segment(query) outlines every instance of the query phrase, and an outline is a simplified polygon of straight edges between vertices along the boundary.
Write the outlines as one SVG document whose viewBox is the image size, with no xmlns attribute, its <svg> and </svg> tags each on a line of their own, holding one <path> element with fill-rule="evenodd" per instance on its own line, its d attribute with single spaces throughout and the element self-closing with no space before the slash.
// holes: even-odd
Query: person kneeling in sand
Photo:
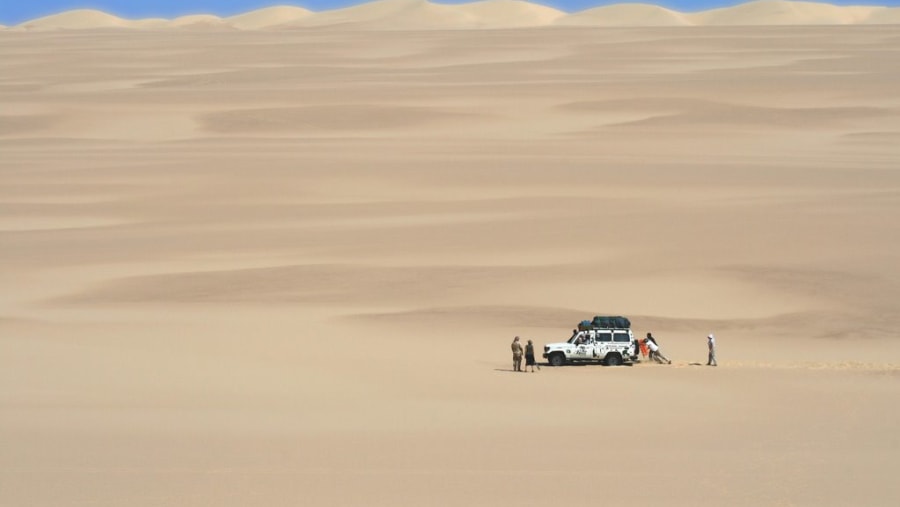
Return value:
<svg viewBox="0 0 900 507">
<path fill-rule="evenodd" d="M 662 364 L 671 364 L 671 361 L 662 354 L 658 345 L 653 341 L 649 339 L 644 339 L 645 342 L 650 351 L 649 356 L 654 360 Z"/>
</svg>

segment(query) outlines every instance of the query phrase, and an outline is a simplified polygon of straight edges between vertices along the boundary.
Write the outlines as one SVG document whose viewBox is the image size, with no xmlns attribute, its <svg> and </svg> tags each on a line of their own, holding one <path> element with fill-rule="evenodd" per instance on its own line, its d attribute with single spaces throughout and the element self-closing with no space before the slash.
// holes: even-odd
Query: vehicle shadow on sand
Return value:
<svg viewBox="0 0 900 507">
<path fill-rule="evenodd" d="M 604 365 L 606 364 L 585 362 L 583 363 L 573 363 L 560 366 L 553 366 L 548 363 L 544 363 L 536 364 L 536 371 L 540 371 L 543 369 L 547 369 L 551 370 L 558 369 L 574 368 L 593 367 L 611 368 L 622 367 L 631 367 L 638 363 L 625 363 L 620 365 L 612 366 Z M 498 372 L 513 373 L 519 373 L 510 368 L 495 368 L 494 371 Z"/>
</svg>

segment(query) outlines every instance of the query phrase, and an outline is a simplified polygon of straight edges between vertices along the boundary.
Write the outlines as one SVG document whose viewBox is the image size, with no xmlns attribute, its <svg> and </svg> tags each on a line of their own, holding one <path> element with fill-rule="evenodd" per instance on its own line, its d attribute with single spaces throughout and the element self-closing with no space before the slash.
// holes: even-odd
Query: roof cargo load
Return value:
<svg viewBox="0 0 900 507">
<path fill-rule="evenodd" d="M 628 318 L 621 316 L 598 316 L 600 315 L 594 317 L 591 322 L 592 328 L 608 329 L 613 328 L 622 329 L 626 329 L 630 328 L 631 324 Z"/>
</svg>

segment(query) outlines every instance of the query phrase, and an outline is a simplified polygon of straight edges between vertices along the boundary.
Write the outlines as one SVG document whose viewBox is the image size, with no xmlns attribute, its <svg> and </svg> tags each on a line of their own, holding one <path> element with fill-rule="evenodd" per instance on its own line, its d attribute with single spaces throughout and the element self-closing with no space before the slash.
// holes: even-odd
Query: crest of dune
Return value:
<svg viewBox="0 0 900 507">
<path fill-rule="evenodd" d="M 597 7 L 571 14 L 546 6 L 519 0 L 484 0 L 461 4 L 447 4 L 433 3 L 428 0 L 376 0 L 340 9 L 318 12 L 299 7 L 284 5 L 269 7 L 225 18 L 207 14 L 188 15 L 169 20 L 159 18 L 128 20 L 96 10 L 88 9 L 73 10 L 28 21 L 12 27 L 0 26 L 0 30 L 65 30 L 113 28 L 183 30 L 255 30 L 315 27 L 329 27 L 370 30 L 393 30 L 492 29 L 551 26 L 680 26 L 799 25 L 900 24 L 900 8 L 872 6 L 840 6 L 824 3 L 781 0 L 758 0 L 729 7 L 691 13 L 682 13 L 651 4 L 625 3 Z"/>
<path fill-rule="evenodd" d="M 584 10 L 559 19 L 554 24 L 569 26 L 682 26 L 691 24 L 684 14 L 654 5 L 646 4 L 616 4 Z"/>
<path fill-rule="evenodd" d="M 722 26 L 727 25 L 834 25 L 859 23 L 868 18 L 876 7 L 860 6 L 838 6 L 824 3 L 796 2 L 781 0 L 759 0 L 726 8 L 716 9 L 688 15 L 688 19 L 698 25 Z"/>
<path fill-rule="evenodd" d="M 118 28 L 129 27 L 132 22 L 97 10 L 87 9 L 77 9 L 24 22 L 16 27 L 31 30 L 81 29 L 111 28 Z"/>
<path fill-rule="evenodd" d="M 313 15 L 312 11 L 303 8 L 292 6 L 273 6 L 230 17 L 225 19 L 226 23 L 236 28 L 244 30 L 251 30 L 262 29 L 289 24 Z"/>
<path fill-rule="evenodd" d="M 224 28 L 228 26 L 223 19 L 214 15 L 201 14 L 197 15 L 189 15 L 176 18 L 169 22 L 167 26 L 174 28 L 199 29 L 211 29 Z"/>
<path fill-rule="evenodd" d="M 508 28 L 538 26 L 544 26 L 552 24 L 557 20 L 567 15 L 562 11 L 549 7 L 518 0 L 485 0 L 476 2 L 457 5 L 457 8 L 473 17 L 481 28 Z"/>
<path fill-rule="evenodd" d="M 470 28 L 507 28 L 549 25 L 566 14 L 549 7 L 516 0 L 491 0 L 455 5 L 436 4 L 423 0 L 381 0 L 347 8 L 314 14 L 300 23 L 305 26 L 348 25 L 384 29 L 396 28 L 401 29 L 447 29 Z"/>
<path fill-rule="evenodd" d="M 143 19 L 135 20 L 131 22 L 130 26 L 137 29 L 152 29 L 165 28 L 169 26 L 170 20 L 162 18 L 145 18 Z"/>
<path fill-rule="evenodd" d="M 342 25 L 375 29 L 438 29 L 467 28 L 475 26 L 474 20 L 455 6 L 436 4 L 423 0 L 379 0 L 341 9 L 316 13 L 300 22 L 296 25 L 313 26 Z"/>
<path fill-rule="evenodd" d="M 863 23 L 868 24 L 900 24 L 900 7 L 895 7 L 893 8 L 877 8 L 873 9 L 869 16 L 861 22 Z"/>
</svg>

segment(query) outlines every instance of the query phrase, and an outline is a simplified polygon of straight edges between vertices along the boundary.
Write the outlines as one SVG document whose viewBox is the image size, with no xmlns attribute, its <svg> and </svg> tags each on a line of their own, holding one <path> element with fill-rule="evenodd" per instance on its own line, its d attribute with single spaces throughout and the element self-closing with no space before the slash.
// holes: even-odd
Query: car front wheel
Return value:
<svg viewBox="0 0 900 507">
<path fill-rule="evenodd" d="M 565 364 L 565 356 L 559 352 L 555 354 L 551 354 L 549 358 L 549 364 L 552 366 L 561 366 Z"/>
</svg>

